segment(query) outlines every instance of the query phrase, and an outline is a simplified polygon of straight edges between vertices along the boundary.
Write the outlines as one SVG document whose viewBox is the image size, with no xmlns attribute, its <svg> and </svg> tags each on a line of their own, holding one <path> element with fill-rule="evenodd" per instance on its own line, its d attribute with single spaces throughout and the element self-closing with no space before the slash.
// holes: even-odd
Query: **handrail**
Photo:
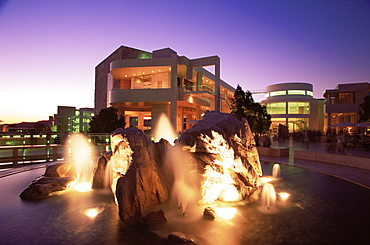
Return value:
<svg viewBox="0 0 370 245">
<path fill-rule="evenodd" d="M 0 164 L 1 162 L 0 168 L 9 167 L 17 167 L 20 162 L 27 163 L 33 163 L 43 161 L 57 161 L 63 158 L 63 154 L 65 146 L 58 144 L 54 144 L 50 145 L 40 145 L 6 146 L 0 146 Z M 101 143 L 103 144 L 94 145 L 96 149 L 97 154 L 101 155 L 110 150 L 110 144 L 106 143 Z"/>
</svg>

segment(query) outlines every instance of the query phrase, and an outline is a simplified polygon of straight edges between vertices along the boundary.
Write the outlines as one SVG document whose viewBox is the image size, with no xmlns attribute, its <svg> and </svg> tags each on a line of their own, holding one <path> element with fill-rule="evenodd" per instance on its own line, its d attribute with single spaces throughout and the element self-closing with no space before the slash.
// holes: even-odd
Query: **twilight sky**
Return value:
<svg viewBox="0 0 370 245">
<path fill-rule="evenodd" d="M 57 112 L 57 106 L 94 107 L 94 67 L 121 45 L 149 51 L 169 47 L 179 54 L 192 58 L 217 55 L 221 58 L 221 78 L 233 86 L 240 84 L 244 90 L 263 90 L 268 85 L 290 81 L 302 81 L 314 84 L 314 97 L 321 98 L 324 90 L 334 88 L 337 84 L 370 81 L 370 0 L 364 0 L 173 0 L 138 0 L 134 1 L 124 0 L 0 0 L 0 119 L 5 123 L 44 120 Z M 262 97 L 254 96 L 258 102 Z"/>
</svg>

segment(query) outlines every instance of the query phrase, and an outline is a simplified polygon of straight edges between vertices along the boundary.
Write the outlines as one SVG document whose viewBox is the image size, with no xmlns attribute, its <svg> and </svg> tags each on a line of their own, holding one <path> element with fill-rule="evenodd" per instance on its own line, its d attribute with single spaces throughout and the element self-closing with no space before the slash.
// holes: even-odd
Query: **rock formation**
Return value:
<svg viewBox="0 0 370 245">
<path fill-rule="evenodd" d="M 44 175 L 32 181 L 30 185 L 20 194 L 20 197 L 25 200 L 34 200 L 44 198 L 55 192 L 59 191 L 66 190 L 70 184 L 76 180 L 76 176 L 75 169 L 73 165 L 69 163 L 55 163 L 48 166 L 45 171 Z"/>
<path fill-rule="evenodd" d="M 181 135 L 179 139 L 179 144 L 192 153 L 197 162 L 197 165 L 203 167 L 202 177 L 202 197 L 203 203 L 208 203 L 216 200 L 227 201 L 236 201 L 245 199 L 253 193 L 261 183 L 259 178 L 262 174 L 259 158 L 253 135 L 246 120 L 239 121 L 237 118 L 229 114 L 212 111 L 207 111 L 203 118 L 195 123 L 192 127 Z M 210 186 L 213 183 L 224 186 L 216 190 Z M 228 191 L 228 195 L 223 194 Z"/>
<path fill-rule="evenodd" d="M 246 120 L 240 121 L 230 114 L 208 111 L 202 119 L 181 135 L 178 141 L 178 147 L 190 154 L 185 157 L 181 154 L 177 154 L 177 161 L 184 165 L 190 165 L 191 173 L 196 181 L 189 188 L 197 189 L 202 203 L 210 203 L 216 200 L 227 201 L 237 201 L 246 199 L 261 185 L 259 177 L 262 174 L 257 150 L 254 143 L 254 139 Z M 110 161 L 110 168 L 114 170 L 112 184 L 119 207 L 119 213 L 121 220 L 138 219 L 150 212 L 156 205 L 165 202 L 169 199 L 170 192 L 176 183 L 176 175 L 170 173 L 165 164 L 165 153 L 174 148 L 165 139 L 157 143 L 152 142 L 142 131 L 135 128 L 128 128 L 124 129 L 117 129 L 111 136 L 112 154 Z M 217 183 L 218 189 L 213 187 L 212 183 Z M 185 190 L 185 195 L 189 195 L 189 191 Z M 186 158 L 186 162 L 181 161 Z M 194 179 L 186 177 L 185 179 Z"/>
<path fill-rule="evenodd" d="M 113 178 L 113 183 L 116 183 L 116 199 L 118 203 L 119 213 L 121 220 L 133 219 L 137 218 L 139 219 L 150 211 L 155 206 L 168 200 L 169 193 L 162 170 L 163 169 L 160 152 L 156 146 L 142 131 L 135 128 L 127 128 L 125 129 L 117 129 L 112 136 L 112 149 L 113 153 L 110 161 L 112 161 L 111 165 L 113 170 L 119 174 L 116 182 Z"/>
</svg>

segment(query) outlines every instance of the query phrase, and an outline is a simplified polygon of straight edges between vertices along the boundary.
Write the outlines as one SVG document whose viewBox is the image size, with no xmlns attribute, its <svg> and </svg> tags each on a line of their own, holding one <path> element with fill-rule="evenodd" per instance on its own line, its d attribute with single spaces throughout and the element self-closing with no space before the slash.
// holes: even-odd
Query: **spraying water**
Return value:
<svg viewBox="0 0 370 245">
<path fill-rule="evenodd" d="M 270 207 L 274 207 L 276 202 L 276 194 L 275 189 L 273 185 L 269 183 L 268 183 L 263 186 L 262 195 L 262 205 L 268 209 L 270 209 Z"/>
<path fill-rule="evenodd" d="M 182 150 L 180 146 L 174 146 L 166 151 L 166 163 L 167 167 L 173 175 L 173 184 L 171 196 L 172 198 L 176 199 L 178 207 L 182 209 L 181 210 L 184 215 L 187 208 L 190 203 L 195 203 L 197 200 L 196 190 L 194 188 L 194 181 L 191 175 L 191 172 L 189 168 L 189 163 L 191 162 L 191 158 L 190 154 L 186 151 Z"/>
<path fill-rule="evenodd" d="M 154 141 L 157 142 L 162 138 L 167 140 L 167 141 L 173 145 L 175 140 L 177 136 L 167 116 L 163 113 L 162 113 L 159 118 L 158 122 L 154 131 L 153 138 L 154 136 Z"/>
<path fill-rule="evenodd" d="M 170 172 L 173 178 L 173 185 L 171 195 L 172 198 L 176 199 L 178 207 L 182 209 L 182 212 L 184 215 L 189 203 L 196 201 L 196 192 L 192 184 L 194 183 L 189 169 L 189 164 L 191 161 L 191 157 L 187 151 L 182 150 L 180 146 L 175 146 L 166 150 L 166 164 L 167 168 Z M 173 144 L 177 136 L 171 124 L 166 115 L 162 113 L 157 124 L 157 126 L 154 131 L 154 141 L 157 142 L 162 138 L 167 140 L 169 143 Z"/>
<path fill-rule="evenodd" d="M 275 164 L 273 165 L 272 174 L 274 178 L 278 178 L 280 175 L 280 166 L 279 164 Z"/>
<path fill-rule="evenodd" d="M 91 185 L 93 168 L 94 164 L 92 160 L 94 155 L 93 150 L 89 143 L 87 138 L 82 134 L 72 134 L 69 138 L 68 143 L 66 148 L 67 152 L 65 154 L 67 160 L 75 166 L 77 180 L 77 184 L 75 185 L 75 189 L 82 191 L 86 191 L 91 189 Z"/>
</svg>

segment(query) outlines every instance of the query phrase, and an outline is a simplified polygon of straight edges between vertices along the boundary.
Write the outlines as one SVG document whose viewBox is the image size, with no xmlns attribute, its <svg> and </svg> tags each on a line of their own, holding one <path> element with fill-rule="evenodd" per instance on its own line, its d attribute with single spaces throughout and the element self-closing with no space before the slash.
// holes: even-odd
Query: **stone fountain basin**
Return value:
<svg viewBox="0 0 370 245">
<path fill-rule="evenodd" d="M 261 204 L 259 200 L 248 203 L 244 202 L 240 203 L 230 204 L 237 211 L 234 217 L 229 220 L 218 218 L 214 220 L 205 219 L 202 215 L 204 207 L 195 206 L 190 208 L 184 217 L 180 211 L 164 205 L 160 207 L 166 212 L 167 223 L 149 227 L 143 224 L 129 225 L 122 223 L 119 219 L 113 197 L 109 191 L 103 190 L 98 190 L 82 193 L 72 190 L 59 193 L 45 199 L 34 201 L 24 201 L 19 198 L 19 193 L 29 184 L 29 180 L 43 174 L 44 169 L 37 169 L 6 177 L 0 179 L 0 192 L 2 196 L 0 204 L 0 240 L 2 244 L 171 244 L 166 238 L 169 233 L 176 231 L 181 232 L 191 237 L 199 244 L 365 244 L 369 242 L 368 230 L 370 226 L 370 213 L 368 209 L 370 201 L 370 189 L 355 184 L 335 177 L 316 172 L 295 167 L 281 165 L 281 178 L 272 182 L 277 192 L 287 192 L 292 195 L 285 202 L 278 198 L 276 210 L 272 212 L 261 210 Z M 103 211 L 93 219 L 85 215 L 86 209 L 97 207 Z M 261 163 L 265 175 L 271 175 L 273 164 Z"/>
</svg>

